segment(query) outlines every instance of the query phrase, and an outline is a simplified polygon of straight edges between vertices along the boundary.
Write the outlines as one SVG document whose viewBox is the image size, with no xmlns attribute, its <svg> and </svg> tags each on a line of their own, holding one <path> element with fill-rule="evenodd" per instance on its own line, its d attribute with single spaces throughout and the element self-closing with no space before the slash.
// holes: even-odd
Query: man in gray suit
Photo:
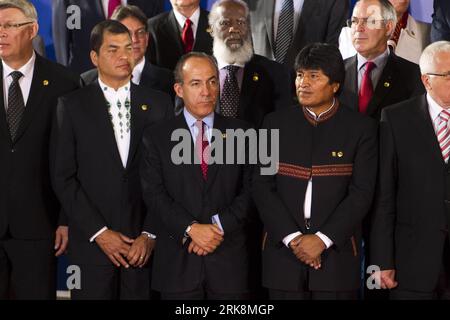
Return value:
<svg viewBox="0 0 450 320">
<path fill-rule="evenodd" d="M 349 1 L 339 0 L 244 0 L 249 4 L 251 19 L 251 26 L 254 45 L 255 53 L 277 61 L 283 63 L 292 68 L 296 56 L 301 49 L 310 43 L 319 42 L 323 42 L 337 45 L 340 30 L 345 25 L 345 21 L 349 13 Z"/>
</svg>

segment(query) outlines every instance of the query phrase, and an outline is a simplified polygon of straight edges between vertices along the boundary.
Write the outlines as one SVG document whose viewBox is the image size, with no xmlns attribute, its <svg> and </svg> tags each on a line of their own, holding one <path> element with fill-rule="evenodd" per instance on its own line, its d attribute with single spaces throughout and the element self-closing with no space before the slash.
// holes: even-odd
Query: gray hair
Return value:
<svg viewBox="0 0 450 320">
<path fill-rule="evenodd" d="M 214 57 L 203 52 L 198 52 L 192 51 L 182 56 L 178 61 L 174 70 L 174 73 L 175 83 L 183 84 L 184 80 L 183 72 L 183 68 L 188 60 L 191 58 L 200 58 L 208 60 L 214 67 L 218 76 L 219 72 L 216 59 Z"/>
<path fill-rule="evenodd" d="M 25 16 L 35 22 L 37 22 L 38 18 L 36 9 L 32 3 L 26 0 L 0 0 L 0 10 L 11 8 L 19 9 Z"/>
<path fill-rule="evenodd" d="M 381 8 L 381 14 L 382 18 L 386 21 L 392 21 L 394 25 L 394 29 L 397 22 L 397 14 L 394 7 L 390 2 L 389 0 L 378 0 L 379 3 Z M 364 2 L 364 0 L 358 0 L 355 6 L 360 2 Z"/>
<path fill-rule="evenodd" d="M 426 47 L 422 53 L 419 61 L 420 69 L 422 75 L 424 74 L 436 72 L 436 70 L 434 70 L 435 58 L 436 55 L 441 52 L 450 53 L 450 41 L 439 41 L 431 44 Z"/>
<path fill-rule="evenodd" d="M 218 23 L 221 17 L 219 14 L 217 9 L 223 4 L 229 2 L 237 4 L 243 7 L 245 12 L 245 17 L 248 23 L 250 21 L 249 13 L 249 9 L 247 3 L 242 0 L 220 0 L 215 2 L 211 8 L 208 18 L 208 21 L 210 26 L 212 30 L 212 34 L 214 37 L 214 31 L 217 27 L 217 23 Z M 250 29 L 249 24 L 248 24 L 248 29 L 249 27 Z"/>
</svg>

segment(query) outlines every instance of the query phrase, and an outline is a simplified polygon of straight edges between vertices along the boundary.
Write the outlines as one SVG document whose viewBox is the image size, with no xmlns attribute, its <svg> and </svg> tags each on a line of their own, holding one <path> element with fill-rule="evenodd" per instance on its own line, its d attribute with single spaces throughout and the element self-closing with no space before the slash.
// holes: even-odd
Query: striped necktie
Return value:
<svg viewBox="0 0 450 320">
<path fill-rule="evenodd" d="M 292 42 L 294 29 L 294 7 L 293 0 L 284 0 L 280 14 L 278 24 L 276 36 L 276 40 L 274 53 L 276 61 L 280 63 L 283 63 L 289 48 Z"/>
<path fill-rule="evenodd" d="M 438 121 L 437 136 L 437 137 L 440 147 L 444 161 L 447 163 L 449 158 L 450 152 L 450 132 L 448 128 L 448 121 L 450 117 L 450 112 L 446 110 L 443 110 L 439 115 Z"/>
</svg>

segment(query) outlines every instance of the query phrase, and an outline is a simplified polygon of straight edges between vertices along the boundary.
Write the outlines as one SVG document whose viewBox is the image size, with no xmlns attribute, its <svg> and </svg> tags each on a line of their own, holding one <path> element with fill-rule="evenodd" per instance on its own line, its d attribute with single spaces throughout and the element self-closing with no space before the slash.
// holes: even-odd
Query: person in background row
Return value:
<svg viewBox="0 0 450 320">
<path fill-rule="evenodd" d="M 68 241 L 67 221 L 61 212 L 59 203 L 51 187 L 52 152 L 49 144 L 52 120 L 55 115 L 57 98 L 78 88 L 79 78 L 64 67 L 48 60 L 33 51 L 32 41 L 36 36 L 38 29 L 36 8 L 29 2 L 24 0 L 0 0 L 0 59 L 0 73 L 2 81 L 0 88 L 0 213 L 0 300 L 8 299 L 11 291 L 16 299 L 56 299 L 56 256 L 63 254 L 66 249 Z"/>
<path fill-rule="evenodd" d="M 445 0 L 434 0 L 433 4 L 434 8 L 434 12 L 432 16 L 431 41 L 434 42 L 444 40 L 450 41 L 450 2 Z"/>
<path fill-rule="evenodd" d="M 180 57 L 184 54 L 192 51 L 203 52 L 210 54 L 212 53 L 212 39 L 209 33 L 208 18 L 208 11 L 204 10 L 200 8 L 200 0 L 170 0 L 172 6 L 172 10 L 161 14 L 148 20 L 151 43 L 148 53 L 150 62 L 173 71 Z"/>
<path fill-rule="evenodd" d="M 130 81 L 134 64 L 131 35 L 125 25 L 113 20 L 105 20 L 94 27 L 91 37 L 91 60 L 98 70 L 98 80 L 83 88 L 61 98 L 58 104 L 57 117 L 52 134 L 52 144 L 55 150 L 55 167 L 53 179 L 56 192 L 69 219 L 70 237 L 69 254 L 70 262 L 81 268 L 81 287 L 72 291 L 72 299 L 150 299 L 148 260 L 152 252 L 156 236 L 149 212 L 151 208 L 145 208 L 141 190 L 139 168 L 142 156 L 141 143 L 144 128 L 174 115 L 170 97 L 162 92 L 136 85 Z"/>
<path fill-rule="evenodd" d="M 116 7 L 120 5 L 135 5 L 141 9 L 145 14 L 149 18 L 163 11 L 164 7 L 164 0 L 79 0 L 52 0 L 52 25 L 53 39 L 57 61 L 79 74 L 89 70 L 93 67 L 89 55 L 90 50 L 89 41 L 90 34 L 95 25 L 104 20 L 110 18 Z"/>
</svg>

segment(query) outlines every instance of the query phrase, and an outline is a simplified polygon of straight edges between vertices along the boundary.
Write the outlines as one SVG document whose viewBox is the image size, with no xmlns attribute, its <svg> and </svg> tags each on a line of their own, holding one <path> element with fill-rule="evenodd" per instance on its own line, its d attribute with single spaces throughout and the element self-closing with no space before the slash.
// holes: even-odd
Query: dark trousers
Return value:
<svg viewBox="0 0 450 320">
<path fill-rule="evenodd" d="M 192 291 L 187 292 L 175 293 L 167 293 L 161 292 L 161 300 L 244 300 L 249 299 L 250 295 L 247 293 L 222 293 L 214 292 L 202 285 L 202 286 Z"/>
<path fill-rule="evenodd" d="M 151 296 L 150 285 L 150 272 L 148 266 L 141 268 L 136 268 L 130 267 L 128 270 L 123 267 L 118 268 L 113 265 L 92 265 L 78 264 L 81 272 L 81 288 L 71 290 L 71 298 L 74 300 L 150 300 Z"/>
<path fill-rule="evenodd" d="M 23 300 L 52 300 L 56 299 L 56 260 L 53 239 L 39 240 L 21 240 L 8 237 L 0 242 L 0 300 L 11 299 L 11 298 Z"/>
<path fill-rule="evenodd" d="M 284 291 L 280 290 L 270 289 L 269 292 L 269 299 L 272 300 L 358 300 L 358 290 L 350 291 Z"/>
</svg>

